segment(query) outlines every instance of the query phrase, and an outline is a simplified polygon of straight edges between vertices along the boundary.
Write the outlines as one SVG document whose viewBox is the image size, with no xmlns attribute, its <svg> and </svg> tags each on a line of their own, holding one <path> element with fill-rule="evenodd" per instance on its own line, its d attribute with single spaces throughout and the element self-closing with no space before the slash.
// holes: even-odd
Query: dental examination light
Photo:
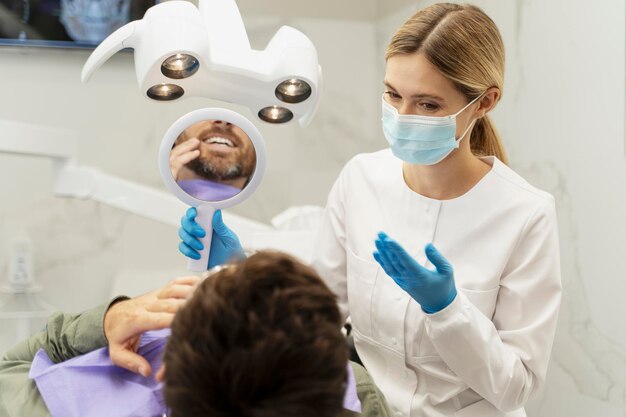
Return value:
<svg viewBox="0 0 626 417">
<path fill-rule="evenodd" d="M 133 48 L 137 80 L 142 94 L 152 100 L 166 102 L 186 97 L 204 97 L 246 106 L 262 121 L 275 124 L 288 123 L 295 119 L 304 127 L 312 118 L 319 103 L 321 88 L 321 69 L 315 47 L 307 36 L 292 27 L 284 26 L 277 31 L 264 50 L 252 50 L 238 7 L 234 0 L 199 0 L 198 7 L 187 1 L 167 1 L 151 7 L 142 19 L 131 22 L 111 34 L 91 54 L 82 70 L 82 81 L 87 82 L 96 70 L 115 53 L 125 48 Z"/>
</svg>

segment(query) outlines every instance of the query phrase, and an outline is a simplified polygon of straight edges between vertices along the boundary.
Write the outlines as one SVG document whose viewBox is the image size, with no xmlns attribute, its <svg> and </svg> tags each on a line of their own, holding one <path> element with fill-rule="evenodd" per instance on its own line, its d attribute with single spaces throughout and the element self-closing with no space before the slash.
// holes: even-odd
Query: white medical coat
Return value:
<svg viewBox="0 0 626 417">
<path fill-rule="evenodd" d="M 410 190 L 403 179 L 402 162 L 386 150 L 374 153 L 358 155 L 347 164 L 331 190 L 317 241 L 313 265 L 338 297 L 343 312 L 350 315 L 357 353 L 385 396 L 395 416 L 428 417 L 450 416 L 467 417 L 525 416 L 523 405 L 543 384 L 553 341 L 561 293 L 557 224 L 553 196 L 532 186 L 495 157 L 483 158 L 493 167 L 470 191 L 453 200 L 437 200 L 424 197 Z M 439 312 L 429 315 L 383 271 L 373 258 L 374 240 L 380 230 L 396 240 L 423 265 L 432 268 L 425 257 L 424 246 L 431 241 L 453 266 L 458 295 L 450 305 Z"/>
</svg>

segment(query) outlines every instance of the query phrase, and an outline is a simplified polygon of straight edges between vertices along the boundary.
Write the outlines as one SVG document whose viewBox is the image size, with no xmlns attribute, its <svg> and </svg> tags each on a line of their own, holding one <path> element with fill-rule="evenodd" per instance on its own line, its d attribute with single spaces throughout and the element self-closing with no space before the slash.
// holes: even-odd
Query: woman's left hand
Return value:
<svg viewBox="0 0 626 417">
<path fill-rule="evenodd" d="M 411 257 L 398 242 L 388 237 L 384 232 L 380 232 L 375 242 L 377 250 L 373 253 L 374 257 L 388 275 L 419 304 L 426 313 L 435 313 L 447 307 L 454 299 L 457 293 L 454 281 L 453 268 L 432 244 L 428 244 L 425 249 L 426 256 L 436 269 L 430 270 L 422 266 Z"/>
</svg>

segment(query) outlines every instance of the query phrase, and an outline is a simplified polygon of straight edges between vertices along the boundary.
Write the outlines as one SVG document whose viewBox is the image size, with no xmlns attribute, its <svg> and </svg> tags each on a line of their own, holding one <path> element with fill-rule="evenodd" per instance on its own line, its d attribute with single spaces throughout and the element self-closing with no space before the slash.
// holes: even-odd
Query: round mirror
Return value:
<svg viewBox="0 0 626 417">
<path fill-rule="evenodd" d="M 197 221 L 207 232 L 207 237 L 203 238 L 204 249 L 199 260 L 190 260 L 189 268 L 195 271 L 202 271 L 206 270 L 212 232 L 212 217 L 215 210 L 230 207 L 241 202 L 251 195 L 260 182 L 265 166 L 265 146 L 260 132 L 250 121 L 241 115 L 230 110 L 217 108 L 207 108 L 194 111 L 178 119 L 167 131 L 162 142 L 159 155 L 159 166 L 162 177 L 166 185 L 174 195 L 187 204 L 196 207 L 198 211 Z"/>
<path fill-rule="evenodd" d="M 216 202 L 226 200 L 239 194 L 248 184 L 256 168 L 256 151 L 248 135 L 238 126 L 223 120 L 203 120 L 192 125 L 181 132 L 176 139 L 170 152 L 169 164 L 172 175 L 177 184 L 183 191 L 197 199 L 210 202 Z"/>
</svg>

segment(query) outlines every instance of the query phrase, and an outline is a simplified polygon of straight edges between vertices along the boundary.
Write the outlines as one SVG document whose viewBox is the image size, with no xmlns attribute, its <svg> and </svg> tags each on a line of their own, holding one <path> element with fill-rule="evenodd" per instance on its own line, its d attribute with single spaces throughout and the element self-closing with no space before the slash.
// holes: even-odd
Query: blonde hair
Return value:
<svg viewBox="0 0 626 417">
<path fill-rule="evenodd" d="M 469 101 L 477 97 L 490 87 L 497 87 L 502 93 L 504 73 L 504 46 L 498 29 L 493 21 L 478 7 L 471 5 L 463 5 L 448 3 L 438 3 L 418 11 L 396 31 L 387 49 L 386 60 L 400 54 L 423 53 L 430 62 L 442 72 Z M 489 117 L 485 116 L 477 120 L 471 136 L 471 149 L 474 154 L 480 156 L 494 155 L 504 163 L 508 162 L 500 137 Z"/>
</svg>

